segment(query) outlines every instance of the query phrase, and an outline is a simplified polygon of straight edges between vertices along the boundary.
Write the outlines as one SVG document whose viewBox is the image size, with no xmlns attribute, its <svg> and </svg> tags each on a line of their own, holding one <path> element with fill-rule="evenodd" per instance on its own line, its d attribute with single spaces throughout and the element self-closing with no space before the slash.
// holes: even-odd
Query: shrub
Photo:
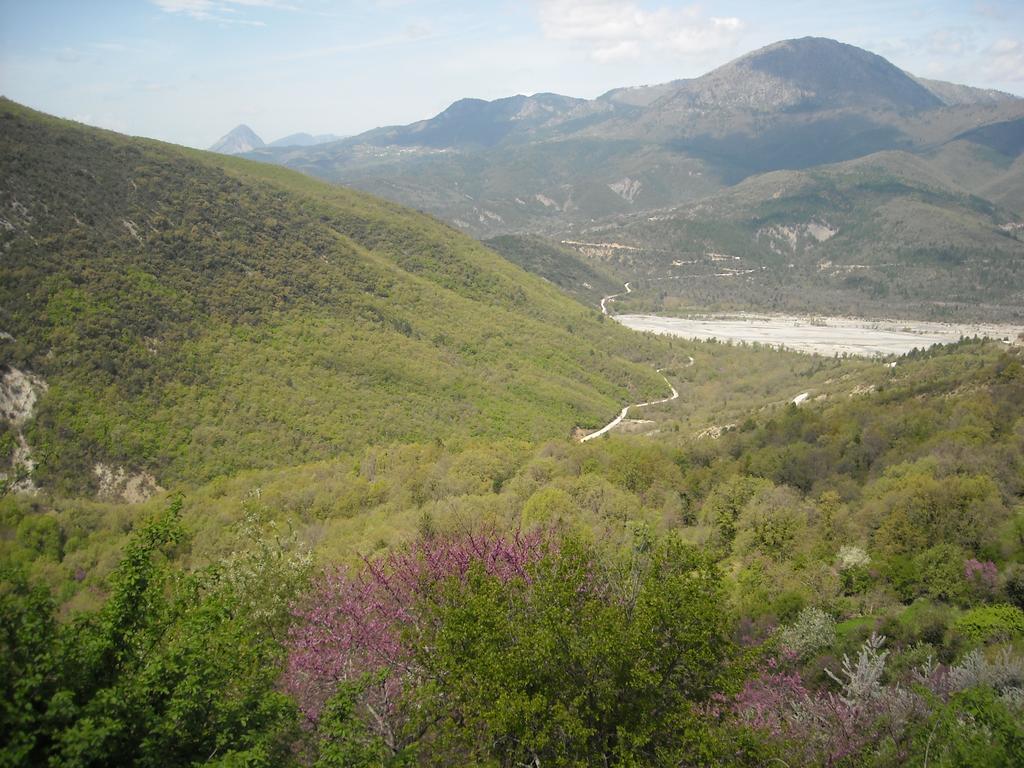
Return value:
<svg viewBox="0 0 1024 768">
<path fill-rule="evenodd" d="M 994 563 L 990 561 L 983 562 L 973 558 L 969 558 L 964 563 L 964 576 L 972 593 L 983 598 L 991 596 L 996 590 L 998 585 L 998 570 Z"/>
<path fill-rule="evenodd" d="M 1019 608 L 1024 608 L 1024 565 L 1020 564 L 1014 564 L 1006 570 L 1004 587 L 1007 597 L 1011 604 L 1015 605 Z"/>
<path fill-rule="evenodd" d="M 893 623 L 894 633 L 898 631 L 898 639 L 906 644 L 923 643 L 940 647 L 951 620 L 951 608 L 923 598 L 917 600 L 901 612 Z"/>
<path fill-rule="evenodd" d="M 318 727 L 321 765 L 356 764 L 356 758 L 397 765 L 424 758 L 427 765 L 627 765 L 678 764 L 698 750 L 713 764 L 722 732 L 707 714 L 723 696 L 736 690 L 736 671 L 718 570 L 702 553 L 672 537 L 638 543 L 629 554 L 599 549 L 570 538 L 546 549 L 540 540 L 476 539 L 476 543 L 435 538 L 383 559 L 366 562 L 358 573 L 328 573 L 303 613 L 306 625 L 293 635 L 288 683 Z"/>
<path fill-rule="evenodd" d="M 925 551 L 913 558 L 913 564 L 916 575 L 916 595 L 960 603 L 966 595 L 966 583 L 963 576 L 963 557 L 960 549 L 952 544 L 941 544 Z"/>
<path fill-rule="evenodd" d="M 809 607 L 801 611 L 794 623 L 782 629 L 780 633 L 780 642 L 783 647 L 800 657 L 804 658 L 821 649 L 829 647 L 835 642 L 836 634 L 836 623 L 833 617 L 821 609 L 813 607 Z"/>
<path fill-rule="evenodd" d="M 963 614 L 954 624 L 954 629 L 972 640 L 983 642 L 996 639 L 1009 639 L 1024 635 L 1024 611 L 1011 604 L 979 606 Z"/>
<path fill-rule="evenodd" d="M 58 522 L 54 517 L 47 515 L 28 515 L 21 520 L 16 530 L 16 540 L 19 545 L 34 555 L 56 562 L 61 561 L 63 554 L 63 537 L 61 528 Z"/>
<path fill-rule="evenodd" d="M 362 685 L 360 707 L 373 709 L 379 721 L 374 733 L 377 738 L 389 733 L 389 748 L 397 753 L 415 740 L 416 725 L 402 695 L 406 680 L 402 673 L 415 651 L 409 639 L 403 635 L 405 624 L 413 617 L 417 606 L 449 578 L 465 579 L 474 563 L 481 566 L 489 574 L 504 581 L 526 575 L 526 566 L 540 557 L 546 545 L 540 531 L 523 536 L 471 535 L 459 538 L 438 536 L 422 538 L 406 548 L 375 560 L 366 560 L 359 570 L 339 569 L 326 572 L 298 614 L 300 622 L 290 637 L 286 689 L 295 697 L 308 720 L 317 722 L 326 703 L 341 686 Z"/>
<path fill-rule="evenodd" d="M 841 572 L 854 568 L 866 568 L 871 562 L 871 558 L 865 550 L 859 547 L 850 545 L 843 545 L 840 549 L 837 556 L 838 566 Z"/>
</svg>

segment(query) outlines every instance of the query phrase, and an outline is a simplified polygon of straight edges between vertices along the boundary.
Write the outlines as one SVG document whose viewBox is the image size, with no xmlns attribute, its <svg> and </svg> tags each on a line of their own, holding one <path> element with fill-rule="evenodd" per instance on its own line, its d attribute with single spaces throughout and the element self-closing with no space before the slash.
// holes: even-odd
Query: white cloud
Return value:
<svg viewBox="0 0 1024 768">
<path fill-rule="evenodd" d="M 1024 82 L 1024 45 L 1018 40 L 1003 38 L 997 40 L 990 46 L 985 66 L 986 74 L 993 79 L 1009 82 Z"/>
<path fill-rule="evenodd" d="M 246 19 L 238 16 L 239 9 L 262 8 L 280 10 L 297 10 L 296 6 L 277 0 L 150 0 L 158 7 L 167 13 L 180 14 L 202 21 L 213 21 L 254 26 L 266 26 L 263 22 Z"/>
<path fill-rule="evenodd" d="M 576 44 L 587 48 L 594 59 L 601 62 L 640 58 L 644 53 L 669 54 L 683 56 L 708 53 L 726 48 L 734 44 L 743 26 L 742 21 L 735 17 L 705 16 L 698 5 L 679 8 L 661 7 L 648 10 L 633 2 L 616 2 L 612 0 L 541 0 L 539 5 L 541 28 L 547 38 Z"/>
</svg>

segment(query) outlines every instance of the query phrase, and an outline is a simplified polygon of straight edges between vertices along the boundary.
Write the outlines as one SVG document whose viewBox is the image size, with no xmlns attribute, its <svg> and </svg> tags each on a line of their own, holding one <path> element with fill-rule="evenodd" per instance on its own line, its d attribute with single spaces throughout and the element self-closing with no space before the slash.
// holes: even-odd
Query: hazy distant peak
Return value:
<svg viewBox="0 0 1024 768">
<path fill-rule="evenodd" d="M 304 132 L 299 132 L 280 138 L 268 143 L 267 146 L 272 147 L 294 147 L 298 146 L 302 147 L 315 146 L 340 140 L 345 137 L 333 134 L 312 135 Z"/>
<path fill-rule="evenodd" d="M 942 81 L 923 78 L 910 75 L 913 79 L 924 87 L 948 106 L 998 104 L 1021 100 L 1019 96 L 998 90 L 980 88 Z"/>
<path fill-rule="evenodd" d="M 264 141 L 247 125 L 241 124 L 222 137 L 209 148 L 212 151 L 224 154 L 241 154 L 265 146 Z"/>
<path fill-rule="evenodd" d="M 784 103 L 795 99 L 794 104 L 881 107 L 909 110 L 927 109 L 943 105 L 942 100 L 923 85 L 881 56 L 851 45 L 827 38 L 806 37 L 781 41 L 749 53 L 693 81 L 694 86 L 705 84 L 730 85 L 739 92 L 757 87 L 761 100 L 771 101 L 770 83 L 775 82 L 779 91 L 778 96 Z"/>
</svg>

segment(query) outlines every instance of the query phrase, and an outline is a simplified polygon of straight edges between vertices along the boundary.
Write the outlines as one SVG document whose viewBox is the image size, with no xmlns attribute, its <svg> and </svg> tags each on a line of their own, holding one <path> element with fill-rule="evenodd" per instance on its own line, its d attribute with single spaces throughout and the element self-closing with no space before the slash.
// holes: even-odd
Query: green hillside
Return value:
<svg viewBox="0 0 1024 768">
<path fill-rule="evenodd" d="M 801 171 L 782 171 L 755 176 L 714 197 L 653 215 L 626 217 L 582 231 L 580 240 L 624 243 L 644 250 L 616 251 L 613 265 L 624 278 L 646 278 L 636 293 L 618 307 L 622 312 L 661 301 L 662 305 L 723 308 L 754 307 L 768 309 L 949 319 L 970 317 L 1021 321 L 1024 302 L 1024 244 L 1016 215 L 951 183 L 937 164 L 904 152 L 883 152 L 843 163 Z"/>
<path fill-rule="evenodd" d="M 509 260 L 525 269 L 546 279 L 587 306 L 598 306 L 602 297 L 621 290 L 621 282 L 606 271 L 600 270 L 581 257 L 571 248 L 537 236 L 521 235 L 504 235 L 483 242 Z"/>
<path fill-rule="evenodd" d="M 902 357 L 894 367 L 694 343 L 695 375 L 746 365 L 717 383 L 719 397 L 749 394 L 759 372 L 826 378 L 832 394 L 803 403 L 762 402 L 717 437 L 667 427 L 687 417 L 688 402 L 659 407 L 659 431 L 640 438 L 615 436 L 590 443 L 495 441 L 377 447 L 304 466 L 248 472 L 191 490 L 187 500 L 126 506 L 9 495 L 0 500 L 0 611 L 5 668 L 0 755 L 13 765 L 424 766 L 523 764 L 523 741 L 550 765 L 690 765 L 693 754 L 708 756 L 698 765 L 897 766 L 937 754 L 936 766 L 1019 766 L 1024 743 L 1021 691 L 1024 633 L 1024 371 L 1021 347 L 971 340 Z M 385 693 L 398 689 L 398 703 L 377 717 Z"/>
<path fill-rule="evenodd" d="M 4 277 L 0 289 L 3 369 L 41 377 L 34 419 L 22 427 L 36 462 L 35 483 L 65 492 L 96 491 L 95 464 L 151 472 L 162 486 L 208 479 L 247 468 L 276 466 L 323 458 L 375 442 L 445 439 L 460 436 L 539 438 L 566 434 L 576 425 L 597 425 L 634 397 L 660 393 L 665 385 L 649 366 L 627 361 L 621 353 L 639 355 L 635 339 L 473 241 L 429 217 L 283 169 L 122 136 L 56 120 L 3 100 L 0 104 L 0 237 Z M 7 424 L 2 443 L 8 456 L 16 451 L 15 424 Z"/>
</svg>

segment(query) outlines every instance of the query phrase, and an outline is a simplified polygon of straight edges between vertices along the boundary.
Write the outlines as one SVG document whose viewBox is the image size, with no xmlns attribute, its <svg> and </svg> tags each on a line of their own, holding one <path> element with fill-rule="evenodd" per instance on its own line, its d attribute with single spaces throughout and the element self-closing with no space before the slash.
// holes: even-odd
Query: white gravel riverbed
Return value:
<svg viewBox="0 0 1024 768">
<path fill-rule="evenodd" d="M 1014 340 L 1024 328 L 1005 325 L 979 324 L 954 324 L 920 321 L 874 320 L 840 317 L 769 315 L 740 313 L 682 318 L 636 314 L 612 315 L 614 319 L 631 329 L 703 340 L 714 338 L 725 341 L 756 343 L 831 356 L 837 353 L 861 356 L 898 355 L 934 344 L 955 342 L 963 336 L 984 336 L 1004 340 Z"/>
</svg>

